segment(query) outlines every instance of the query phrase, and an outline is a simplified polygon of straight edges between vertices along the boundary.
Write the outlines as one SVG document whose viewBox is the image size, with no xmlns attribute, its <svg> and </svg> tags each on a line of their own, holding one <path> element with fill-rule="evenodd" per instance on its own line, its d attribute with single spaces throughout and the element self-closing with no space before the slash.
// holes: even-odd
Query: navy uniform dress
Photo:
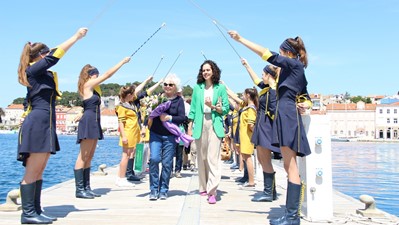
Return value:
<svg viewBox="0 0 399 225">
<path fill-rule="evenodd" d="M 277 92 L 277 99 L 278 99 L 275 118 L 273 125 L 273 145 L 278 146 L 287 146 L 296 151 L 298 156 L 302 157 L 311 154 L 311 152 L 302 120 L 302 118 L 297 108 L 297 101 L 300 96 L 305 96 L 309 99 L 307 91 L 307 82 L 304 71 L 304 66 L 300 59 L 284 57 L 274 52 L 267 51 L 263 54 L 262 58 L 272 64 L 281 68 L 281 71 L 279 77 Z"/>
<path fill-rule="evenodd" d="M 100 121 L 100 111 L 101 99 L 100 94 L 93 90 L 93 95 L 89 98 L 83 101 L 83 105 L 84 111 L 83 115 L 79 122 L 78 129 L 77 139 L 77 143 L 80 143 L 84 139 L 99 139 L 99 140 L 103 139 L 103 134 Z"/>
<path fill-rule="evenodd" d="M 257 112 L 257 117 L 254 129 L 252 136 L 251 141 L 255 146 L 260 146 L 264 148 L 268 149 L 274 152 L 280 153 L 280 149 L 277 147 L 272 145 L 272 130 L 273 120 L 275 112 L 277 99 L 276 98 L 276 90 L 271 88 L 262 81 L 257 82 L 257 86 L 263 90 L 259 94 L 259 108 Z"/>
<path fill-rule="evenodd" d="M 56 74 L 48 70 L 50 67 L 54 66 L 65 53 L 61 48 L 52 49 L 49 54 L 35 63 L 31 63 L 26 70 L 27 79 L 31 86 L 27 88 L 27 97 L 26 102 L 31 111 L 25 118 L 19 132 L 18 143 L 18 153 L 17 160 L 22 161 L 24 166 L 26 166 L 26 161 L 30 153 L 50 153 L 54 154 L 61 149 L 60 148 L 56 131 L 56 125 L 55 102 L 57 96 L 60 96 L 56 82 L 57 79 Z"/>
</svg>

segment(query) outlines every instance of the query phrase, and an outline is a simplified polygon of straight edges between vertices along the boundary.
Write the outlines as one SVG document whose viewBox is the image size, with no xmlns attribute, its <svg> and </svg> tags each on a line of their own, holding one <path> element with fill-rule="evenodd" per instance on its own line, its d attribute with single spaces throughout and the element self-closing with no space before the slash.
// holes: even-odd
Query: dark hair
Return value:
<svg viewBox="0 0 399 225">
<path fill-rule="evenodd" d="M 308 62 L 306 49 L 303 40 L 298 36 L 295 38 L 288 38 L 287 40 L 289 43 L 298 53 L 299 60 L 303 63 L 305 68 L 308 66 Z"/>
<path fill-rule="evenodd" d="M 245 89 L 244 93 L 247 94 L 249 94 L 250 99 L 253 101 L 257 109 L 258 107 L 258 93 L 256 88 L 249 88 Z"/>
<path fill-rule="evenodd" d="M 221 71 L 220 69 L 214 61 L 210 60 L 206 60 L 201 64 L 197 78 L 197 84 L 204 83 L 205 81 L 202 74 L 202 69 L 205 64 L 209 64 L 212 70 L 213 74 L 212 79 L 212 83 L 214 84 L 218 84 L 220 80 L 221 75 Z"/>
<path fill-rule="evenodd" d="M 134 94 L 136 86 L 134 85 L 128 85 L 130 86 L 125 86 L 121 87 L 121 88 L 119 92 L 119 97 L 121 101 L 125 99 L 128 94 Z"/>
</svg>

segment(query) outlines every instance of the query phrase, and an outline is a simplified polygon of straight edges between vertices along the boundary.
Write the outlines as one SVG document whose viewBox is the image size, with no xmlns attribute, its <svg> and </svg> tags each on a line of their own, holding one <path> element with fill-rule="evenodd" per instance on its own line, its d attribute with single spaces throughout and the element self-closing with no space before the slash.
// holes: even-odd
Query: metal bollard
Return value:
<svg viewBox="0 0 399 225">
<path fill-rule="evenodd" d="M 375 200 L 372 196 L 366 195 L 360 195 L 359 198 L 362 203 L 365 203 L 365 209 L 357 209 L 356 212 L 357 214 L 361 214 L 362 216 L 370 218 L 377 217 L 382 218 L 380 217 L 385 217 L 383 213 L 379 210 L 376 208 L 376 204 Z"/>
<path fill-rule="evenodd" d="M 105 165 L 107 164 L 101 164 L 100 166 L 99 164 L 98 171 L 94 172 L 93 171 L 93 175 L 100 176 L 104 176 L 108 174 L 108 173 L 104 171 L 107 166 Z"/>
<path fill-rule="evenodd" d="M 21 204 L 20 206 L 17 202 L 17 198 L 19 198 L 20 194 L 20 193 L 19 189 L 15 189 L 8 192 L 6 199 L 6 201 L 5 203 L 0 205 L 0 211 L 16 211 L 21 210 Z"/>
</svg>

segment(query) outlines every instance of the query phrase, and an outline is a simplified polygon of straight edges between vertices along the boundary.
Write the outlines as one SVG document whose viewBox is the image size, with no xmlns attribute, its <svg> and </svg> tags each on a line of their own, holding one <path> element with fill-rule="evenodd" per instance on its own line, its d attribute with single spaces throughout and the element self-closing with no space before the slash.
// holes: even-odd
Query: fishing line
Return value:
<svg viewBox="0 0 399 225">
<path fill-rule="evenodd" d="M 183 51 L 182 49 L 179 53 L 179 54 L 173 63 L 172 66 L 171 66 L 163 79 L 167 78 L 166 77 L 172 69 L 175 64 L 179 58 Z"/>
<path fill-rule="evenodd" d="M 208 60 L 203 51 L 201 51 L 202 56 L 206 59 L 204 60 Z"/>
<path fill-rule="evenodd" d="M 224 38 L 234 51 L 236 54 L 240 59 L 241 60 L 242 58 L 238 53 L 236 50 L 224 34 L 217 24 L 216 21 L 213 21 L 215 25 L 220 32 Z"/>
<path fill-rule="evenodd" d="M 110 0 L 108 4 L 103 8 L 103 10 L 98 13 L 95 18 L 91 21 L 90 22 L 87 27 L 89 28 L 98 20 L 102 17 L 105 12 L 106 11 L 107 11 L 116 0 Z"/>
<path fill-rule="evenodd" d="M 162 24 L 149 38 L 136 50 L 132 53 L 130 57 L 133 57 L 146 43 L 160 30 L 166 25 L 166 23 L 162 23 Z"/>
<path fill-rule="evenodd" d="M 211 16 L 206 11 L 193 1 L 191 0 L 189 0 L 190 2 L 202 12 L 209 18 L 213 21 L 217 21 L 216 19 Z M 224 30 L 225 28 L 226 33 L 228 30 L 228 29 L 220 23 L 218 22 L 217 22 Z"/>
</svg>

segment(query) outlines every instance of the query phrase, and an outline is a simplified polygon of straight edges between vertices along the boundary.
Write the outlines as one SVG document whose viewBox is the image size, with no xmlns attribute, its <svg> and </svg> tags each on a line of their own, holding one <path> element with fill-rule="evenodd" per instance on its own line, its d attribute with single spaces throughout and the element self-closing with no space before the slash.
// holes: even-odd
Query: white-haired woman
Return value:
<svg viewBox="0 0 399 225">
<path fill-rule="evenodd" d="M 164 95 L 171 103 L 169 108 L 163 113 L 160 116 L 154 117 L 150 126 L 150 158 L 149 162 L 150 176 L 150 190 L 149 199 L 152 200 L 158 200 L 156 199 L 166 200 L 168 196 L 167 195 L 169 188 L 169 184 L 170 176 L 173 164 L 173 159 L 176 146 L 175 136 L 164 126 L 162 122 L 168 121 L 176 125 L 180 124 L 186 120 L 184 102 L 183 98 L 177 95 L 177 93 L 180 87 L 180 79 L 174 74 L 170 74 L 165 77 L 163 85 Z M 159 163 L 162 163 L 162 168 L 161 173 L 159 173 Z"/>
</svg>

